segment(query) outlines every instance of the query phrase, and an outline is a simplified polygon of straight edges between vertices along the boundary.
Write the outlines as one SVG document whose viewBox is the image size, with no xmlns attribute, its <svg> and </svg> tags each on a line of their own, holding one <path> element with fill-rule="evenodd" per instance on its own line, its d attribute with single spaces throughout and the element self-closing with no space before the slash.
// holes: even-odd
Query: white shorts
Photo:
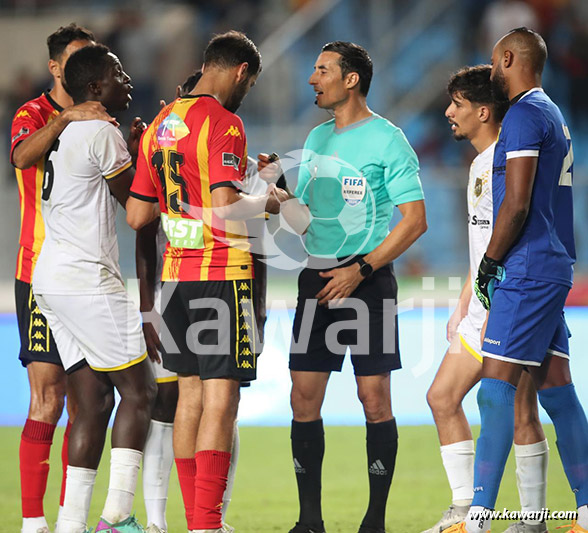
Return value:
<svg viewBox="0 0 588 533">
<path fill-rule="evenodd" d="M 462 319 L 457 328 L 457 331 L 460 336 L 461 343 L 470 354 L 480 362 L 482 362 L 481 347 L 481 328 L 476 327 L 469 313 Z"/>
<path fill-rule="evenodd" d="M 96 371 L 111 371 L 122 370 L 140 362 L 147 357 L 139 310 L 125 291 L 108 294 L 86 295 L 73 295 L 35 294 L 38 305 L 48 322 L 53 333 L 65 371 L 74 370 L 84 358 L 89 366 Z"/>
</svg>

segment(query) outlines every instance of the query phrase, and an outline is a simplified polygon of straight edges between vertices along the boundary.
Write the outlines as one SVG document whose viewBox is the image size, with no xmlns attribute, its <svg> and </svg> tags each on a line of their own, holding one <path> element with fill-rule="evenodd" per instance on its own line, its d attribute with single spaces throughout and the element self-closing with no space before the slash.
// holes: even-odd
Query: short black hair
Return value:
<svg viewBox="0 0 588 533">
<path fill-rule="evenodd" d="M 548 55 L 546 43 L 540 34 L 533 30 L 526 27 L 520 27 L 514 29 L 507 33 L 505 40 L 515 45 L 521 53 L 525 55 L 531 67 L 536 74 L 541 75 L 543 71 Z"/>
<path fill-rule="evenodd" d="M 478 65 L 476 66 L 467 66 L 462 68 L 452 75 L 448 83 L 447 90 L 451 98 L 457 94 L 474 104 L 487 106 L 491 108 L 493 117 L 497 122 L 501 122 L 509 107 L 509 100 L 497 100 L 492 90 L 490 79 L 491 69 L 491 65 Z"/>
<path fill-rule="evenodd" d="M 194 88 L 202 76 L 201 69 L 192 74 L 185 80 L 181 86 L 181 97 L 191 92 Z"/>
<path fill-rule="evenodd" d="M 72 54 L 66 63 L 64 71 L 65 76 L 65 80 L 64 86 L 76 104 L 84 102 L 86 98 L 89 84 L 103 79 L 112 65 L 108 57 L 110 51 L 108 47 L 98 44 L 81 48 Z"/>
<path fill-rule="evenodd" d="M 209 65 L 214 65 L 224 68 L 230 68 L 244 63 L 248 63 L 248 67 L 247 71 L 249 75 L 258 75 L 261 69 L 261 56 L 255 44 L 242 32 L 232 30 L 225 33 L 215 35 L 209 42 L 204 52 L 204 64 Z"/>
<path fill-rule="evenodd" d="M 361 46 L 354 43 L 342 41 L 334 41 L 323 46 L 322 52 L 333 52 L 337 53 L 341 56 L 339 62 L 343 77 L 352 72 L 356 72 L 360 79 L 359 88 L 360 92 L 363 96 L 367 96 L 370 86 L 373 73 L 373 63 L 367 51 Z"/>
<path fill-rule="evenodd" d="M 47 43 L 50 59 L 54 60 L 58 60 L 65 49 L 70 43 L 77 40 L 86 41 L 95 41 L 95 36 L 91 31 L 72 22 L 69 25 L 61 27 L 47 38 Z"/>
</svg>

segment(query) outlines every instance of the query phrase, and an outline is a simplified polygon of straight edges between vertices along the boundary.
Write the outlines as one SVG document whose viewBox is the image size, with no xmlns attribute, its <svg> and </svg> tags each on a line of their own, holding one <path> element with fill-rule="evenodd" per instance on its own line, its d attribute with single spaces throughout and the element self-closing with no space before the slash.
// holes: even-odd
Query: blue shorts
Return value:
<svg viewBox="0 0 588 533">
<path fill-rule="evenodd" d="M 565 321 L 563 309 L 570 287 L 554 283 L 513 278 L 508 278 L 497 286 L 493 296 L 482 351 L 483 356 L 530 366 L 540 366 L 547 355 L 552 355 L 569 358 L 569 346 L 568 339 L 571 335 Z"/>
</svg>

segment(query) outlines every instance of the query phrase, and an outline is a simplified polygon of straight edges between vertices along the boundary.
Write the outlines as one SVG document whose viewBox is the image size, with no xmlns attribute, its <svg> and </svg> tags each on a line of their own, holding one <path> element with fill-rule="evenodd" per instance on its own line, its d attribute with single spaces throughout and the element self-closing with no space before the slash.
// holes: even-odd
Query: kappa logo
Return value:
<svg viewBox="0 0 588 533">
<path fill-rule="evenodd" d="M 31 117 L 30 113 L 26 110 L 22 110 L 18 112 L 15 118 L 23 118 L 27 117 L 29 118 Z"/>
<path fill-rule="evenodd" d="M 249 287 L 247 283 L 241 282 L 239 286 L 238 290 L 249 290 Z"/>
<path fill-rule="evenodd" d="M 377 459 L 368 469 L 369 473 L 373 475 L 384 476 L 388 474 L 387 470 L 381 461 L 381 460 Z"/>
<path fill-rule="evenodd" d="M 239 129 L 235 126 L 231 125 L 227 131 L 224 135 L 225 136 L 232 136 L 236 137 L 241 138 L 241 133 Z"/>
<path fill-rule="evenodd" d="M 306 470 L 295 457 L 293 461 L 294 463 L 294 469 L 296 474 L 305 474 L 306 472 Z"/>
</svg>

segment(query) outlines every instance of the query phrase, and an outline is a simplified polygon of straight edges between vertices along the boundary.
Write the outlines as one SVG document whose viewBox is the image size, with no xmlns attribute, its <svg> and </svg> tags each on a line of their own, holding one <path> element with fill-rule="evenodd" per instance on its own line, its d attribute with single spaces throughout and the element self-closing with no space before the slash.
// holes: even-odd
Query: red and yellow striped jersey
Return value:
<svg viewBox="0 0 588 533">
<path fill-rule="evenodd" d="M 20 204 L 20 225 L 19 248 L 16 267 L 16 278 L 27 283 L 31 283 L 33 271 L 45 236 L 45 232 L 41 212 L 41 199 L 44 175 L 44 157 L 33 166 L 24 170 L 16 169 L 16 176 L 18 185 Z M 63 109 L 45 92 L 39 97 L 29 101 L 19 108 L 14 117 L 11 129 L 11 147 L 10 156 L 11 164 L 15 147 L 22 141 L 44 126 L 58 115 Z"/>
<path fill-rule="evenodd" d="M 246 139 L 241 119 L 223 107 L 214 97 L 207 95 L 180 97 L 163 109 L 142 136 L 135 176 L 130 195 L 142 200 L 159 202 L 162 215 L 162 225 L 169 240 L 164 256 L 162 275 L 162 281 L 191 281 L 252 279 L 253 275 L 245 222 L 222 220 L 212 211 L 211 194 L 216 187 L 230 186 L 238 188 L 244 176 L 247 162 Z"/>
</svg>

